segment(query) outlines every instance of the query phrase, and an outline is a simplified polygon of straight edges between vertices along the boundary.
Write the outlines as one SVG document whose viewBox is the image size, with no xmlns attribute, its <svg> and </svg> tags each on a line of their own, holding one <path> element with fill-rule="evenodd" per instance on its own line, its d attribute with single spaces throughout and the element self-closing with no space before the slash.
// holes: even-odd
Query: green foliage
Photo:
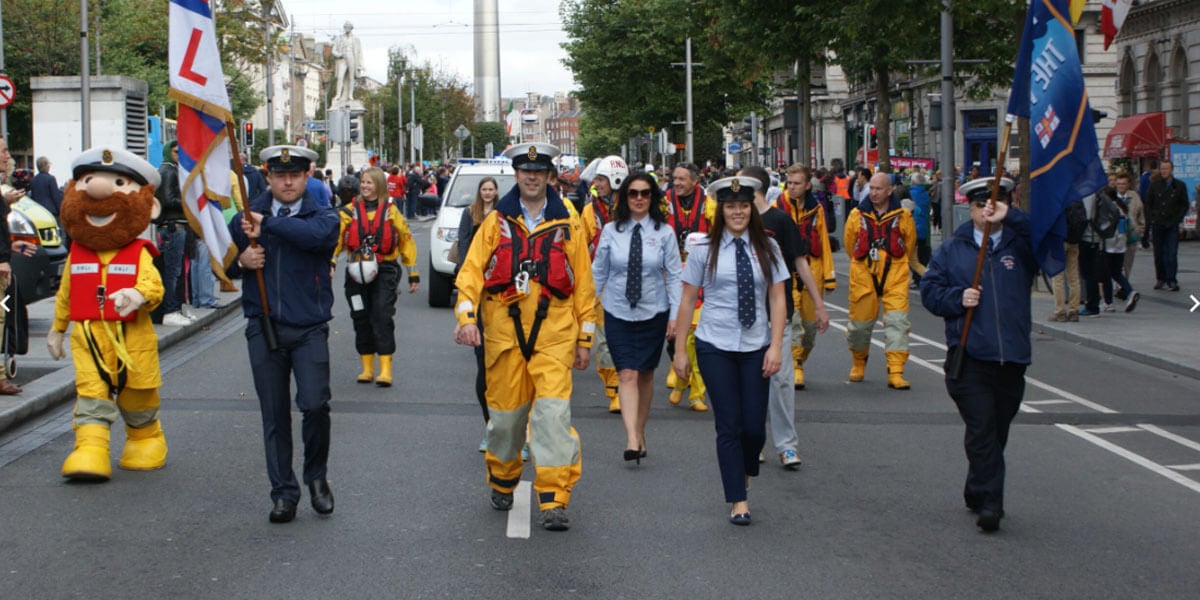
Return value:
<svg viewBox="0 0 1200 600">
<path fill-rule="evenodd" d="M 477 154 L 482 157 L 486 146 L 490 142 L 493 146 L 494 152 L 499 153 L 507 146 L 508 140 L 506 133 L 506 127 L 504 123 L 496 122 L 475 122 L 470 127 L 472 134 L 475 138 L 474 143 Z"/>
<path fill-rule="evenodd" d="M 77 76 L 81 73 L 79 36 L 80 22 L 80 2 L 33 0 L 4 0 L 5 70 L 17 86 L 17 99 L 8 111 L 10 146 L 15 149 L 30 149 L 32 144 L 32 94 L 29 86 L 30 78 L 40 76 Z M 169 118 L 175 117 L 174 102 L 167 99 L 168 81 L 168 4 L 162 0 L 89 0 L 89 71 L 91 75 L 122 75 L 146 81 L 148 85 L 147 111 L 156 115 L 163 106 Z M 261 1 L 216 3 L 216 24 L 233 115 L 239 120 L 248 116 L 261 104 L 261 92 L 251 89 L 249 78 L 237 65 L 261 63 L 265 41 L 261 33 Z M 100 71 L 95 65 L 99 55 Z"/>
<path fill-rule="evenodd" d="M 587 125 L 580 124 L 580 149 L 587 157 L 615 154 L 630 137 L 648 132 L 648 128 L 669 129 L 671 140 L 684 141 L 685 131 L 673 121 L 682 121 L 686 113 L 685 68 L 671 66 L 684 60 L 686 38 L 693 37 L 693 61 L 704 65 L 693 70 L 694 153 L 698 161 L 720 158 L 723 125 L 764 107 L 769 83 L 763 73 L 746 74 L 739 67 L 743 62 L 733 49 L 706 43 L 704 13 L 686 0 L 564 0 L 560 11 L 569 41 L 563 45 L 569 57 L 564 62 L 581 85 L 580 97 Z"/>
</svg>

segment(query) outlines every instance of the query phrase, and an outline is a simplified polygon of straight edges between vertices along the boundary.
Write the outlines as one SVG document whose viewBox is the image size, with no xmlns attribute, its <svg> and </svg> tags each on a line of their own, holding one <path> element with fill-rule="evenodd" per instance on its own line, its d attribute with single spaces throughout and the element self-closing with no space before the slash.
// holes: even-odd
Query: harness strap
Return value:
<svg viewBox="0 0 1200 600">
<path fill-rule="evenodd" d="M 109 388 L 111 398 L 120 394 L 126 386 L 127 380 L 127 361 L 129 357 L 124 348 L 124 322 L 120 322 L 117 339 L 107 328 L 107 324 L 102 321 L 101 323 L 117 351 L 117 367 L 115 373 L 109 369 L 102 359 L 97 343 L 91 329 L 91 320 L 81 323 L 90 354 L 99 375 Z M 116 383 L 112 382 L 114 374 L 116 378 Z"/>
<path fill-rule="evenodd" d="M 536 341 L 540 330 L 541 325 L 548 313 L 549 299 L 548 293 L 544 287 L 538 302 L 534 320 L 528 340 L 525 339 L 521 318 L 520 304 L 514 303 L 509 306 L 509 315 L 513 320 L 515 332 L 519 348 L 526 361 L 530 360 L 535 350 Z"/>
</svg>

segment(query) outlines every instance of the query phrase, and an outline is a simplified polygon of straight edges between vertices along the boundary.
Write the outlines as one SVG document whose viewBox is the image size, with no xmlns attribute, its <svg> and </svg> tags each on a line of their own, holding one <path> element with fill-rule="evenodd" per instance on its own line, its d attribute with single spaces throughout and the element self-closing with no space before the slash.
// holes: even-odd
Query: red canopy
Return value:
<svg viewBox="0 0 1200 600">
<path fill-rule="evenodd" d="M 1167 143 L 1167 129 L 1165 125 L 1165 114 L 1160 112 L 1135 115 L 1118 120 L 1106 138 L 1104 153 L 1106 159 L 1119 158 L 1162 157 Z"/>
</svg>

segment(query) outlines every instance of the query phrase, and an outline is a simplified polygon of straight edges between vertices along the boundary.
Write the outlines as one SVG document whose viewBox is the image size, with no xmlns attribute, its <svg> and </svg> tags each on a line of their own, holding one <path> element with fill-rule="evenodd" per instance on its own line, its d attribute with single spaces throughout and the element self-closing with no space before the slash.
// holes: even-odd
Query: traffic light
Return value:
<svg viewBox="0 0 1200 600">
<path fill-rule="evenodd" d="M 873 149 L 877 148 L 877 144 L 876 127 L 872 125 L 869 130 L 869 143 L 868 148 Z"/>
<path fill-rule="evenodd" d="M 747 142 L 752 143 L 753 139 L 754 123 L 754 116 L 744 117 L 741 132 L 741 137 Z"/>
<path fill-rule="evenodd" d="M 351 142 L 357 142 L 360 136 L 359 123 L 358 119 L 351 118 L 349 125 L 350 129 L 349 136 Z"/>
<path fill-rule="evenodd" d="M 246 149 L 251 149 L 254 145 L 254 124 L 250 121 L 245 121 L 243 125 L 243 144 Z"/>
<path fill-rule="evenodd" d="M 1093 122 L 1095 124 L 1099 124 L 1101 120 L 1108 117 L 1108 112 L 1099 110 L 1093 108 L 1091 111 Z"/>
</svg>

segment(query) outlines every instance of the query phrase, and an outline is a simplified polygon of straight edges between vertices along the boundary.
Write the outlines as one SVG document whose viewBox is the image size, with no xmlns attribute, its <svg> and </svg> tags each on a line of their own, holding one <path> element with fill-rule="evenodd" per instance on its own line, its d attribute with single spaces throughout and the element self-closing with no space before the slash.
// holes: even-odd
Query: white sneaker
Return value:
<svg viewBox="0 0 1200 600">
<path fill-rule="evenodd" d="M 164 315 L 162 324 L 166 326 L 181 327 L 190 325 L 194 322 L 186 316 L 179 312 L 173 312 L 168 314 Z"/>
<path fill-rule="evenodd" d="M 1108 303 L 1104 303 L 1102 306 L 1102 311 L 1105 312 L 1115 312 L 1115 306 L 1112 304 Z"/>
</svg>

